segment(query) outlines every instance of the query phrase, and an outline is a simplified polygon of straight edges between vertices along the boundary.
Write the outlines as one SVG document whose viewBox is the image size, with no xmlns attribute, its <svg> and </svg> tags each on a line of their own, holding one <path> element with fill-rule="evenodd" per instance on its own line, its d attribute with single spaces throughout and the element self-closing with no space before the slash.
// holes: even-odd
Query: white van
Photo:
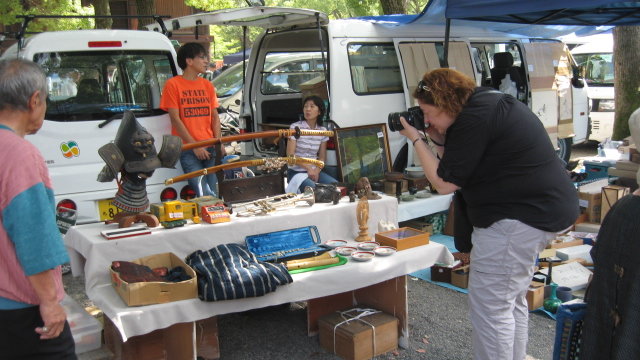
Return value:
<svg viewBox="0 0 640 360">
<path fill-rule="evenodd" d="M 603 34 L 601 35 L 595 35 L 583 38 L 584 43 L 573 48 L 571 52 L 582 73 L 588 85 L 588 95 L 591 103 L 590 116 L 591 131 L 588 139 L 600 142 L 612 137 L 615 114 L 614 80 L 613 38 L 612 34 Z"/>
<path fill-rule="evenodd" d="M 443 54 L 444 29 L 443 25 L 399 24 L 393 22 L 393 16 L 362 19 L 328 20 L 326 14 L 314 10 L 286 8 L 252 7 L 192 15 L 168 21 L 168 29 L 190 27 L 200 24 L 251 26 L 262 26 L 266 31 L 254 41 L 247 67 L 241 113 L 247 131 L 261 131 L 265 124 L 287 126 L 297 120 L 301 109 L 302 92 L 274 92 L 269 90 L 268 81 L 274 74 L 264 66 L 269 55 L 302 52 L 317 52 L 327 59 L 327 69 L 313 69 L 305 71 L 315 76 L 317 85 L 326 87 L 329 116 L 339 127 L 386 123 L 389 112 L 402 111 L 415 104 L 410 95 L 421 75 L 427 70 L 441 67 L 444 63 Z M 449 65 L 476 79 L 478 85 L 491 85 L 496 82 L 494 56 L 513 59 L 507 71 L 516 71 L 523 80 L 519 85 L 519 98 L 528 104 L 541 119 L 553 142 L 557 142 L 565 160 L 569 159 L 572 141 L 585 141 L 588 121 L 588 104 L 585 90 L 578 81 L 573 81 L 573 64 L 564 44 L 558 41 L 544 41 L 509 35 L 484 28 L 458 26 L 452 28 L 449 49 Z M 389 142 L 392 160 L 397 157 L 406 140 L 397 133 L 389 132 Z M 265 156 L 276 153 L 276 149 L 258 139 L 252 145 L 253 155 Z M 576 134 L 573 123 L 580 123 L 580 134 Z M 149 24 L 148 29 L 160 31 L 159 26 Z M 336 163 L 329 151 L 328 164 Z"/>
<path fill-rule="evenodd" d="M 57 206 L 77 209 L 77 223 L 91 222 L 108 219 L 118 211 L 110 202 L 117 190 L 116 182 L 104 183 L 96 181 L 97 175 L 105 164 L 98 154 L 97 149 L 114 139 L 124 111 L 129 110 L 134 112 L 139 122 L 154 136 L 158 151 L 164 134 L 170 134 L 170 120 L 167 113 L 159 109 L 160 95 L 166 80 L 178 74 L 179 70 L 173 45 L 164 35 L 145 31 L 119 30 L 77 30 L 40 33 L 24 39 L 24 44 L 20 50 L 17 44 L 11 47 L 2 55 L 2 59 L 19 57 L 32 60 L 41 65 L 47 74 L 48 98 L 44 124 L 39 133 L 25 137 L 40 150 L 48 166 L 53 185 Z M 165 179 L 181 174 L 181 170 L 160 168 L 146 181 L 150 202 L 157 202 L 176 198 L 187 190 L 185 181 L 167 188 L 163 183 Z"/>
</svg>

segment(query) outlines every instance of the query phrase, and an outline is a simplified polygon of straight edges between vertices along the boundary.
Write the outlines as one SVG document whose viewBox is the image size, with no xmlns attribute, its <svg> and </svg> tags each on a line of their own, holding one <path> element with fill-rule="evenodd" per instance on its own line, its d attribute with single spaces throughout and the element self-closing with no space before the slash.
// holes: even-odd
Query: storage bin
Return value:
<svg viewBox="0 0 640 360">
<path fill-rule="evenodd" d="M 96 319 L 84 310 L 80 305 L 67 295 L 66 294 L 61 304 L 65 310 L 75 344 L 75 348 L 76 354 L 80 354 L 98 349 L 102 346 L 102 324 Z"/>
</svg>

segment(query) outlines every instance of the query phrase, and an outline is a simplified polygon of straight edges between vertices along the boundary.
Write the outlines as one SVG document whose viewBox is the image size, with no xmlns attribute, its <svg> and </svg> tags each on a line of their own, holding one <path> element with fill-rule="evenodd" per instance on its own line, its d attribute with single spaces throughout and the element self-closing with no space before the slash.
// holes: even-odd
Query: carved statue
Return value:
<svg viewBox="0 0 640 360">
<path fill-rule="evenodd" d="M 361 196 L 357 204 L 356 209 L 356 217 L 359 227 L 359 233 L 355 240 L 359 242 L 367 241 L 371 241 L 371 237 L 368 232 L 369 208 L 368 200 L 366 196 Z"/>
<path fill-rule="evenodd" d="M 138 123 L 132 111 L 126 111 L 124 115 L 114 141 L 101 147 L 98 152 L 106 164 L 98 175 L 97 181 L 108 182 L 116 180 L 119 186 L 112 204 L 122 211 L 113 220 L 118 222 L 120 227 L 126 227 L 137 221 L 143 221 L 150 226 L 158 226 L 159 222 L 155 216 L 145 213 L 149 205 L 146 188 L 146 179 L 150 177 L 156 169 L 162 167 L 173 168 L 178 160 L 181 152 L 182 142 L 179 137 L 171 135 L 164 135 L 162 147 L 159 154 L 156 150 L 153 136 L 143 127 Z"/>
<path fill-rule="evenodd" d="M 376 200 L 381 198 L 379 195 L 373 192 L 368 178 L 366 177 L 361 177 L 357 182 L 355 186 L 355 191 L 357 195 L 358 193 L 358 197 L 365 196 L 366 196 L 368 200 Z"/>
</svg>

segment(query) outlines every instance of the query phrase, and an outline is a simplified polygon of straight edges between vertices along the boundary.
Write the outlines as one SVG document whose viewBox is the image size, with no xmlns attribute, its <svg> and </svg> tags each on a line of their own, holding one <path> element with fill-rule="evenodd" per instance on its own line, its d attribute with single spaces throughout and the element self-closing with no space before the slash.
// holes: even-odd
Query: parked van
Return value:
<svg viewBox="0 0 640 360">
<path fill-rule="evenodd" d="M 402 111 L 415 104 L 411 94 L 423 72 L 444 66 L 444 27 L 440 25 L 402 24 L 395 22 L 393 16 L 362 19 L 328 20 L 326 14 L 314 10 L 286 8 L 252 7 L 192 15 L 168 21 L 169 29 L 190 27 L 200 24 L 236 24 L 240 26 L 262 26 L 266 31 L 254 41 L 247 67 L 241 112 L 247 131 L 259 131 L 267 125 L 285 127 L 297 120 L 301 111 L 302 92 L 269 91 L 268 81 L 275 73 L 266 69 L 268 55 L 304 52 L 318 52 L 327 60 L 327 69 L 311 69 L 304 71 L 315 78 L 311 82 L 316 91 L 326 97 L 329 118 L 339 127 L 386 123 L 389 112 Z M 575 133 L 574 122 L 584 124 L 575 142 L 586 140 L 588 113 L 586 92 L 578 81 L 573 79 L 573 64 L 564 44 L 558 41 L 544 41 L 509 35 L 484 28 L 452 26 L 449 47 L 449 65 L 475 79 L 478 85 L 499 87 L 505 74 L 510 73 L 517 89 L 516 96 L 531 107 L 540 118 L 554 143 L 558 143 L 562 158 L 568 161 Z M 387 132 L 392 159 L 396 159 L 407 139 L 394 132 Z M 264 156 L 275 154 L 277 149 L 257 138 L 252 145 L 253 155 Z M 329 151 L 328 164 L 336 164 Z M 160 26 L 150 25 L 149 29 L 160 31 Z M 516 73 L 520 79 L 516 83 Z"/>
<path fill-rule="evenodd" d="M 73 31 L 46 32 L 25 38 L 22 48 L 15 44 L 2 55 L 2 59 L 18 57 L 31 60 L 41 65 L 47 75 L 48 97 L 44 124 L 39 133 L 25 137 L 40 150 L 48 166 L 58 207 L 77 209 L 77 223 L 83 223 L 109 219 L 119 210 L 110 203 L 117 190 L 116 182 L 103 183 L 97 181 L 97 175 L 105 164 L 98 154 L 98 148 L 115 139 L 124 110 L 132 110 L 140 124 L 154 136 L 158 150 L 161 145 L 163 135 L 170 134 L 170 120 L 167 113 L 159 109 L 160 96 L 165 82 L 179 72 L 174 47 L 166 36 L 154 32 L 123 30 L 77 30 Z M 185 197 L 188 190 L 185 181 L 166 188 L 163 180 L 180 174 L 181 170 L 160 168 L 146 182 L 150 202 L 176 199 L 180 193 Z"/>
<path fill-rule="evenodd" d="M 576 62 L 580 67 L 582 74 L 588 85 L 588 95 L 591 103 L 590 112 L 590 117 L 591 131 L 588 139 L 600 142 L 612 137 L 615 114 L 614 80 L 613 38 L 612 34 L 605 34 L 586 37 L 583 39 L 584 43 L 573 48 L 571 52 Z"/>
</svg>

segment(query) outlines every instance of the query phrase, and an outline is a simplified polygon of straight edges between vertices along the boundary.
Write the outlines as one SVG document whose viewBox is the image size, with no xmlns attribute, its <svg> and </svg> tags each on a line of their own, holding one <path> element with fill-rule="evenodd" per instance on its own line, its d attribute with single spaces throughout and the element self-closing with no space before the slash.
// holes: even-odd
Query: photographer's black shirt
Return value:
<svg viewBox="0 0 640 360">
<path fill-rule="evenodd" d="M 485 228 L 502 219 L 514 219 L 541 230 L 554 232 L 563 230 L 573 224 L 579 213 L 577 192 L 572 184 L 561 160 L 557 157 L 555 150 L 543 125 L 536 115 L 524 104 L 512 97 L 488 88 L 477 88 L 453 124 L 447 130 L 444 153 L 438 168 L 438 175 L 443 179 L 459 186 L 466 202 L 469 219 L 474 226 Z"/>
</svg>

